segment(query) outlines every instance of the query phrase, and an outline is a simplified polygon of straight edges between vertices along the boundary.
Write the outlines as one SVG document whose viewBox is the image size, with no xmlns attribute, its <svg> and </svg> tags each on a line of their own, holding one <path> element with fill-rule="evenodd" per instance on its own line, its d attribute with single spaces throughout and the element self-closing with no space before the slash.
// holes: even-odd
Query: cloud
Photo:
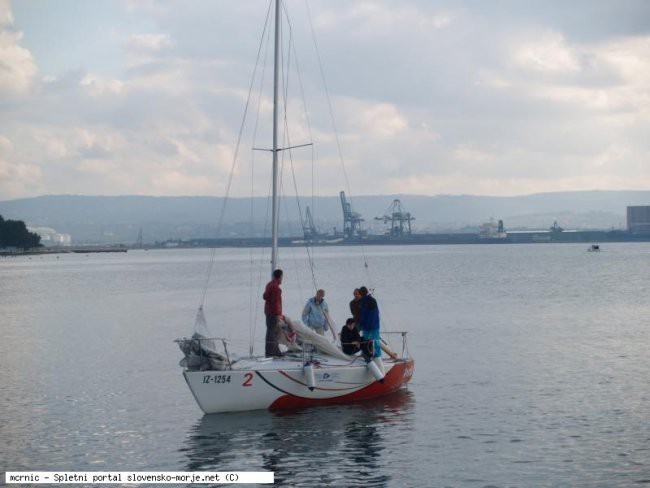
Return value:
<svg viewBox="0 0 650 488">
<path fill-rule="evenodd" d="M 12 149 L 13 148 L 13 144 L 11 142 L 8 138 L 1 135 L 0 136 L 0 154 L 8 151 Z"/>
<path fill-rule="evenodd" d="M 623 6 L 603 2 L 591 11 L 589 26 L 579 19 L 583 8 L 563 2 L 535 5 L 509 1 L 487 7 L 477 2 L 367 1 L 354 3 L 330 0 L 309 3 L 345 165 L 353 193 L 483 193 L 500 195 L 569 189 L 623 189 L 650 186 L 647 164 L 650 147 L 650 27 L 639 22 L 647 8 L 634 0 Z M 1 190 L 15 197 L 44 193 L 145 194 L 221 194 L 229 174 L 267 8 L 254 3 L 114 2 L 109 12 L 87 10 L 75 36 L 57 35 L 58 45 L 34 29 L 45 13 L 23 9 L 14 16 L 6 0 L 0 2 L 0 38 L 0 91 L 4 104 L 0 128 Z M 319 194 L 335 194 L 342 188 L 341 162 L 311 34 L 302 4 L 286 3 L 291 18 L 292 51 L 300 62 L 301 79 L 295 76 L 296 58 L 283 58 L 282 93 L 288 83 L 290 144 L 314 142 L 315 146 L 283 153 L 287 189 L 293 188 L 291 164 L 296 171 L 299 192 L 311 191 L 312 153 Z M 269 154 L 250 150 L 270 146 L 271 92 L 271 46 L 265 37 L 255 80 L 232 193 L 246 196 L 252 187 L 245 164 L 254 158 L 256 167 L 253 185 L 261 195 L 268 191 Z M 83 35 L 88 45 L 76 55 L 70 41 Z M 57 70 L 38 69 L 44 59 Z M 615 27 L 610 20 L 617 11 Z"/>
<path fill-rule="evenodd" d="M 82 78 L 79 83 L 91 96 L 98 97 L 107 94 L 118 94 L 124 89 L 124 84 L 122 81 L 115 79 L 107 79 L 97 75 L 89 73 Z"/>
<path fill-rule="evenodd" d="M 200 175 L 190 175 L 184 172 L 178 171 L 167 171 L 155 176 L 151 181 L 154 194 L 181 196 L 190 194 L 193 195 L 203 195 L 213 193 L 215 189 L 215 182 L 209 180 Z"/>
<path fill-rule="evenodd" d="M 467 145 L 459 145 L 452 153 L 455 159 L 461 161 L 465 161 L 484 162 L 493 159 L 493 155 L 492 155 L 486 151 L 478 150 Z"/>
<path fill-rule="evenodd" d="M 344 10 L 326 11 L 318 15 L 317 24 L 321 27 L 333 28 L 341 24 L 355 24 L 366 36 L 378 30 L 391 31 L 397 26 L 402 25 L 415 26 L 419 29 L 440 29 L 448 27 L 452 22 L 453 15 L 449 12 L 441 11 L 432 13 L 423 8 L 414 5 L 384 4 L 380 2 L 354 2 Z"/>
<path fill-rule="evenodd" d="M 10 0 L 0 0 L 0 28 L 4 28 L 13 26 L 14 21 Z"/>
<path fill-rule="evenodd" d="M 9 0 L 1 0 L 0 5 L 0 98 L 23 95 L 29 91 L 38 70 L 30 51 L 19 45 L 23 36 L 22 32 L 14 30 L 14 21 Z"/>
<path fill-rule="evenodd" d="M 400 114 L 397 108 L 393 104 L 380 103 L 364 107 L 357 112 L 357 125 L 358 123 L 362 132 L 382 137 L 391 137 L 407 129 L 408 127 L 408 122 L 404 116 Z"/>
<path fill-rule="evenodd" d="M 121 0 L 127 12 L 132 14 L 139 13 L 145 13 L 151 16 L 156 17 L 167 15 L 169 11 L 168 10 L 163 3 L 155 0 Z"/>
<path fill-rule="evenodd" d="M 33 164 L 17 163 L 13 162 L 10 155 L 6 157 L 4 148 L 0 150 L 0 200 L 18 198 L 35 191 L 40 192 L 44 190 L 42 179 L 42 172 L 39 166 Z"/>
<path fill-rule="evenodd" d="M 158 51 L 166 47 L 168 47 L 172 44 L 169 36 L 165 34 L 137 34 L 131 36 L 128 41 L 128 45 L 141 50 Z"/>
<path fill-rule="evenodd" d="M 551 32 L 542 36 L 542 39 L 538 39 L 517 47 L 515 58 L 518 63 L 526 69 L 543 72 L 575 72 L 580 70 L 580 64 L 576 55 L 566 43 L 562 35 L 558 33 Z"/>
<path fill-rule="evenodd" d="M 577 107 L 592 111 L 633 112 L 645 120 L 650 112 L 650 36 L 627 38 L 619 38 L 596 44 L 582 45 L 568 45 L 560 35 L 548 35 L 545 40 L 516 47 L 513 56 L 522 71 L 516 69 L 499 73 L 484 74 L 482 82 L 496 89 L 514 89 L 524 94 L 559 104 Z M 547 79 L 528 76 L 527 71 L 533 71 L 556 75 Z"/>
<path fill-rule="evenodd" d="M 168 34 L 133 34 L 124 41 L 124 48 L 129 65 L 131 69 L 158 63 L 160 54 L 167 52 L 174 44 L 171 38 Z"/>
<path fill-rule="evenodd" d="M 26 137 L 34 144 L 36 152 L 44 156 L 44 160 L 62 159 L 72 154 L 69 144 L 62 138 L 61 130 L 57 131 L 54 133 L 40 129 L 32 129 Z M 38 157 L 35 153 L 34 157 Z"/>
</svg>

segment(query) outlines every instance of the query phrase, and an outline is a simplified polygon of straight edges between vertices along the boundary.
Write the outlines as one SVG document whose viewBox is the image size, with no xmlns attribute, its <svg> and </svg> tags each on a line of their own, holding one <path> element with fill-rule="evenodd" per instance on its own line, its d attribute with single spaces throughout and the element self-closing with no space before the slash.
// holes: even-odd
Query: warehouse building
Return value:
<svg viewBox="0 0 650 488">
<path fill-rule="evenodd" d="M 639 234 L 650 234 L 650 206 L 627 206 L 627 228 L 630 233 Z"/>
</svg>

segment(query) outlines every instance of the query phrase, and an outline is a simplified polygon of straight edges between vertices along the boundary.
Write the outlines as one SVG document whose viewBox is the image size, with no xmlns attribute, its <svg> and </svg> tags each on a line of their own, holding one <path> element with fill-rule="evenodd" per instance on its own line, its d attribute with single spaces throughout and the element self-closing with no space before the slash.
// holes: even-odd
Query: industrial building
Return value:
<svg viewBox="0 0 650 488">
<path fill-rule="evenodd" d="M 634 234 L 650 234 L 650 206 L 627 206 L 627 231 Z"/>
</svg>

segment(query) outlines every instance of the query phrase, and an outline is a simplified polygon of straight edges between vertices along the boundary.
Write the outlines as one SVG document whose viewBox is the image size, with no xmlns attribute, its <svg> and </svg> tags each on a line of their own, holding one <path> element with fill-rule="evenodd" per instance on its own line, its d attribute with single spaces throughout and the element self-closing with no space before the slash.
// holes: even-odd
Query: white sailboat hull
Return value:
<svg viewBox="0 0 650 488">
<path fill-rule="evenodd" d="M 264 409 L 276 410 L 291 409 L 313 406 L 352 402 L 374 398 L 391 393 L 406 385 L 413 375 L 414 363 L 412 359 L 384 361 L 385 376 L 381 381 L 377 381 L 364 362 L 360 359 L 352 364 L 333 364 L 323 365 L 317 363 L 313 365 L 314 387 L 310 388 L 309 374 L 304 371 L 301 362 L 282 359 L 253 361 L 250 368 L 219 371 L 185 371 L 184 376 L 199 406 L 206 414 Z"/>
</svg>

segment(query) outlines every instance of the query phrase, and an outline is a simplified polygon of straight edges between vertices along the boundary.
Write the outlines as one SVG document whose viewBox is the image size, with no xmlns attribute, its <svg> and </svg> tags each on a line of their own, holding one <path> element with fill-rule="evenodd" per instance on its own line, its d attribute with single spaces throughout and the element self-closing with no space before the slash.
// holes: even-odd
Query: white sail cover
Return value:
<svg viewBox="0 0 650 488">
<path fill-rule="evenodd" d="M 314 331 L 300 322 L 291 320 L 289 317 L 285 316 L 285 321 L 296 334 L 300 340 L 313 344 L 321 353 L 340 359 L 348 361 L 352 361 L 354 358 L 343 353 L 337 346 L 333 344 L 325 337 L 318 334 Z"/>
</svg>

